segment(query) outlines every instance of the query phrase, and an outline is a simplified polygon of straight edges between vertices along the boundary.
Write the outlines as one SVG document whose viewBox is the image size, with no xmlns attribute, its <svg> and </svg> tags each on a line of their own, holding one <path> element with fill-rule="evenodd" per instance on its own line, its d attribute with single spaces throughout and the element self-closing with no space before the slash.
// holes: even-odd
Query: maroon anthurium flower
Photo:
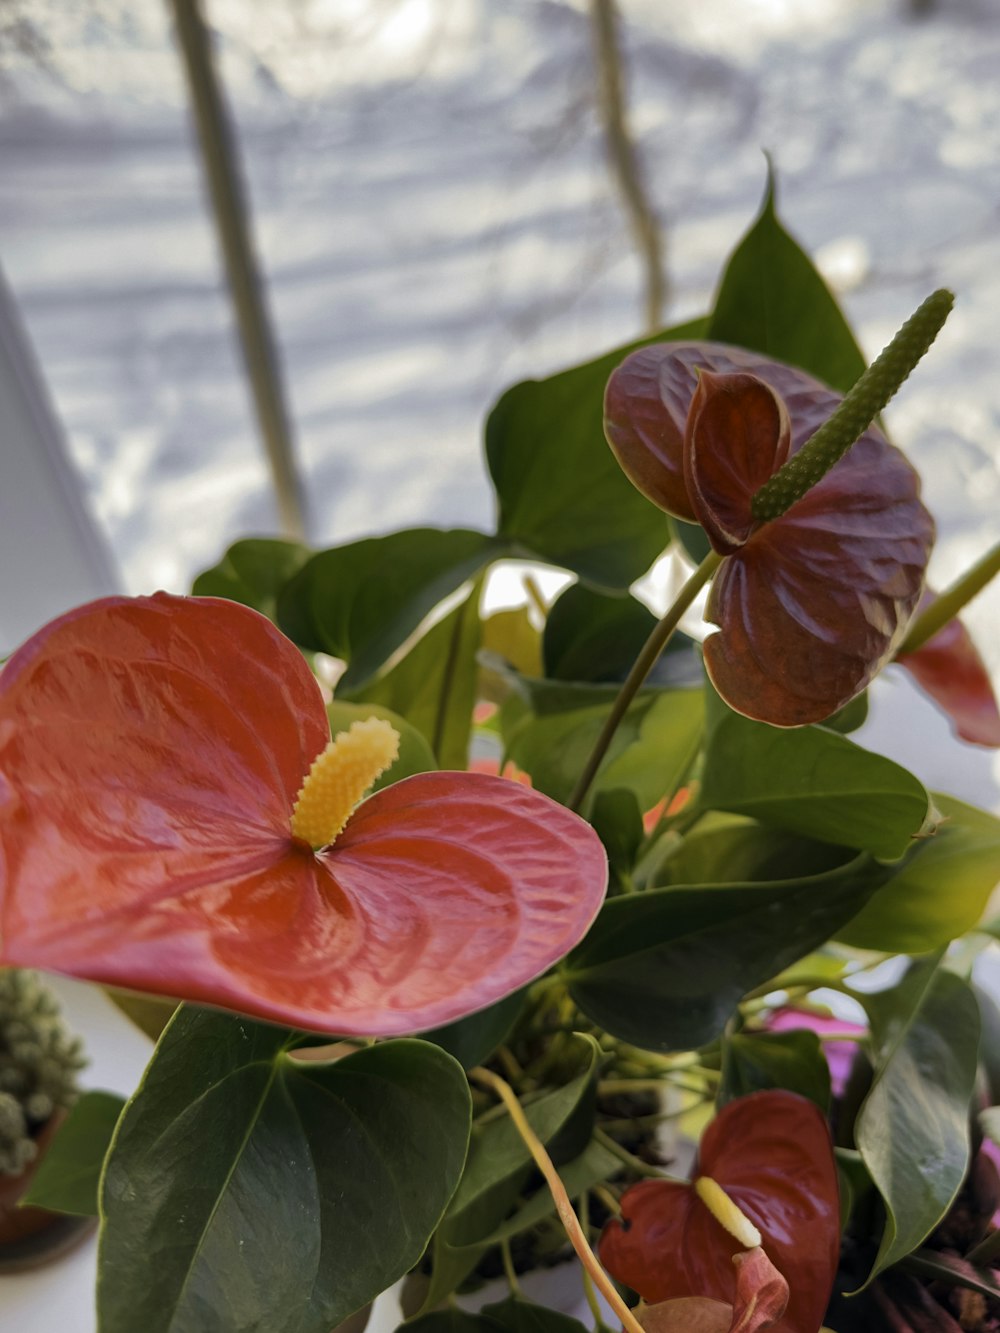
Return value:
<svg viewBox="0 0 1000 1333">
<path fill-rule="evenodd" d="M 384 723 L 358 724 L 313 765 L 331 738 L 321 693 L 302 656 L 265 618 L 233 602 L 157 595 L 151 598 L 111 598 L 74 610 L 38 632 L 0 671 L 0 963 L 53 970 L 106 984 L 217 1005 L 297 1027 L 347 1035 L 395 1035 L 433 1028 L 487 1005 L 539 975 L 582 937 L 603 899 L 606 871 L 603 849 L 589 825 L 540 794 L 500 778 L 445 772 L 418 775 L 382 790 L 350 811 L 395 750 L 395 733 Z"/>
<path fill-rule="evenodd" d="M 830 1297 L 839 1257 L 839 1199 L 836 1169 L 828 1126 L 817 1105 L 795 1094 L 779 1090 L 754 1093 L 726 1104 L 702 1136 L 693 1184 L 646 1179 L 627 1189 L 621 1200 L 622 1217 L 609 1223 L 601 1239 L 600 1258 L 611 1274 L 653 1304 L 696 1295 L 737 1307 L 737 1283 L 732 1260 L 740 1244 L 701 1197 L 698 1181 L 708 1177 L 758 1228 L 764 1253 L 788 1284 L 787 1310 L 774 1326 L 776 1333 L 818 1333 Z"/>
<path fill-rule="evenodd" d="M 834 411 L 841 398 L 803 371 L 740 349 L 709 343 L 666 343 L 633 352 L 612 375 L 606 395 L 606 435 L 627 476 L 652 501 L 681 519 L 701 523 L 716 551 L 727 557 L 712 583 L 706 615 L 719 629 L 705 641 L 706 666 L 717 689 L 734 710 L 784 727 L 823 720 L 865 688 L 899 646 L 921 593 L 934 525 L 920 499 L 917 473 L 876 427 L 870 428 L 819 483 L 777 520 L 761 522 L 750 512 L 753 495 Z"/>
<path fill-rule="evenodd" d="M 896 659 L 914 678 L 917 683 L 949 717 L 958 736 L 969 742 L 989 747 L 1000 747 L 1000 712 L 986 667 L 968 631 L 958 618 L 954 618 L 922 646 L 910 653 L 900 653 Z M 920 610 L 924 609 L 934 601 L 934 594 L 928 591 L 922 600 Z"/>
</svg>

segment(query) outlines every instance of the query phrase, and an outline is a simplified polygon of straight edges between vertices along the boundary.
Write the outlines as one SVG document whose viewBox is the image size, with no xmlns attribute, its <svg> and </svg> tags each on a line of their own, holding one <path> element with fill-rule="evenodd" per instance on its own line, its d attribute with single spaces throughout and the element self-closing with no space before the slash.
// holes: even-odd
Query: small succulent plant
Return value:
<svg viewBox="0 0 1000 1333">
<path fill-rule="evenodd" d="M 58 1108 L 70 1107 L 76 1095 L 76 1075 L 85 1063 L 79 1039 L 68 1034 L 62 1023 L 55 995 L 39 983 L 35 973 L 14 969 L 0 971 L 0 1176 L 18 1176 L 33 1160 L 37 1151 L 35 1135 Z"/>
</svg>

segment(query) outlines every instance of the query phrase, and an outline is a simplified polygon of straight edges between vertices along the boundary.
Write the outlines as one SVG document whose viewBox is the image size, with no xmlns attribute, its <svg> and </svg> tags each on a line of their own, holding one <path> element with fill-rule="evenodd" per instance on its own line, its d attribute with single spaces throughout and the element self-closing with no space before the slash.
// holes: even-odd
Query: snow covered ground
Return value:
<svg viewBox="0 0 1000 1333">
<path fill-rule="evenodd" d="M 505 385 L 586 359 L 640 331 L 640 272 L 603 162 L 585 0 L 215 0 L 210 9 L 236 114 L 307 485 L 312 538 L 318 545 L 417 523 L 489 525 L 491 500 L 478 453 L 482 417 Z M 836 287 L 870 354 L 933 287 L 952 286 L 959 301 L 945 333 L 887 417 L 894 436 L 920 468 L 941 535 L 931 574 L 940 588 L 1000 536 L 1000 0 L 941 0 L 932 15 L 916 21 L 904 0 L 705 0 L 684 7 L 658 0 L 623 0 L 633 122 L 666 236 L 673 318 L 704 310 L 723 259 L 757 210 L 767 147 L 779 166 L 782 215 Z M 0 260 L 23 310 L 92 503 L 132 590 L 182 589 L 237 536 L 275 531 L 275 515 L 243 381 L 187 123 L 183 83 L 160 0 L 0 0 Z M 952 743 L 930 707 L 915 728 L 905 684 L 884 684 L 872 745 L 902 750 L 918 773 L 969 798 L 996 804 L 999 775 L 990 756 Z M 90 1258 L 81 1258 L 58 1319 L 33 1288 L 9 1286 L 0 1327 L 89 1329 Z M 1000 680 L 1000 590 L 987 592 L 967 616 Z M 14 51 L 11 24 L 20 14 L 43 40 L 37 59 Z"/>
</svg>

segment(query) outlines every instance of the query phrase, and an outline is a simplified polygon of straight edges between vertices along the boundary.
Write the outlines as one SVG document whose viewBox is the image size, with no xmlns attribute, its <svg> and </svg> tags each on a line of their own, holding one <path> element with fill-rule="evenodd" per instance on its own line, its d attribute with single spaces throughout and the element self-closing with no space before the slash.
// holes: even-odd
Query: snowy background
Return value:
<svg viewBox="0 0 1000 1333">
<path fill-rule="evenodd" d="M 490 525 L 492 505 L 479 453 L 482 416 L 507 384 L 588 358 L 641 332 L 641 274 L 604 160 L 586 5 L 576 0 L 218 0 L 209 9 L 236 119 L 309 500 L 311 541 L 323 545 L 415 523 Z M 767 147 L 779 168 L 781 214 L 839 294 L 867 352 L 873 355 L 930 289 L 952 286 L 959 304 L 938 344 L 887 415 L 893 436 L 920 468 L 941 535 L 930 574 L 942 587 L 1000 536 L 1000 0 L 942 0 L 923 18 L 904 0 L 621 0 L 631 118 L 666 241 L 671 320 L 703 312 L 725 257 L 758 210 Z M 240 367 L 188 121 L 182 76 L 162 0 L 0 0 L 0 259 L 26 320 L 93 509 L 109 537 L 129 590 L 182 589 L 236 537 L 276 532 L 276 517 Z M 914 720 L 908 686 L 883 682 L 870 743 L 905 757 L 921 776 L 989 806 L 1000 799 L 994 757 L 950 742 L 945 724 L 928 708 Z M 18 1279 L 0 1293 L 0 1328 L 88 1330 L 92 1255 L 85 1253 L 46 1288 L 59 1311 Z M 91 1081 L 130 1089 L 146 1052 L 109 1027 Z M 991 589 L 967 614 L 997 680 L 1000 676 L 1000 592 Z"/>
</svg>

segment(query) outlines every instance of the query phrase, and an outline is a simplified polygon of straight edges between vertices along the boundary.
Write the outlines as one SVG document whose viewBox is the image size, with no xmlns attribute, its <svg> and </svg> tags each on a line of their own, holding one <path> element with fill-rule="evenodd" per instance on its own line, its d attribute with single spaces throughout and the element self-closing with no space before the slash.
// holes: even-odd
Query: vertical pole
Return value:
<svg viewBox="0 0 1000 1333">
<path fill-rule="evenodd" d="M 289 419 L 282 388 L 280 364 L 266 306 L 265 296 L 248 232 L 248 215 L 237 160 L 234 138 L 213 63 L 210 38 L 197 0 L 171 0 L 177 35 L 187 75 L 204 172 L 224 261 L 246 369 L 251 385 L 259 428 L 267 451 L 282 527 L 287 536 L 301 540 L 305 534 L 303 495 L 294 460 Z"/>
<path fill-rule="evenodd" d="M 647 331 L 655 332 L 662 327 L 662 313 L 667 293 L 660 228 L 644 188 L 638 155 L 628 130 L 623 87 L 624 80 L 618 37 L 618 21 L 614 0 L 591 0 L 591 19 L 600 104 L 610 165 L 618 185 L 645 270 L 645 319 Z"/>
</svg>

